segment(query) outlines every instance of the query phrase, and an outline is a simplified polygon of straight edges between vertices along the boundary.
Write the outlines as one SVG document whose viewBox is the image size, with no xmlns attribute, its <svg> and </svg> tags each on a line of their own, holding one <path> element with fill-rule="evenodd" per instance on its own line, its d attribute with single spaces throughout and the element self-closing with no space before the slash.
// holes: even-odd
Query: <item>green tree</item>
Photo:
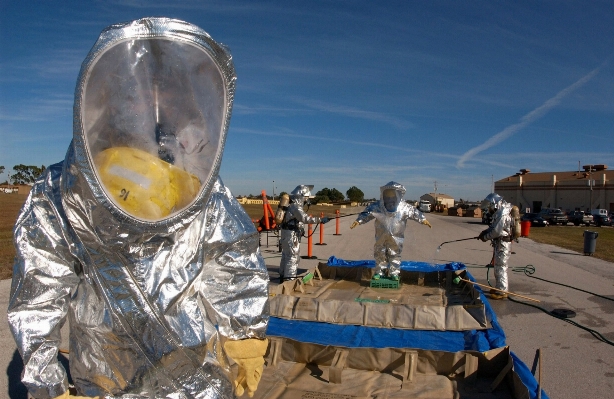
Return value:
<svg viewBox="0 0 614 399">
<path fill-rule="evenodd" d="M 4 173 L 5 167 L 4 166 L 0 166 L 0 174 Z"/>
<path fill-rule="evenodd" d="M 322 198 L 322 200 L 317 202 L 325 202 L 332 201 L 332 202 L 345 200 L 344 199 L 344 195 L 338 190 L 334 188 L 332 189 L 326 188 L 321 189 L 323 190 L 318 191 L 315 195 L 315 197 L 314 201 L 315 203 L 315 199 Z M 326 199 L 323 198 L 326 197 Z"/>
<path fill-rule="evenodd" d="M 353 186 L 348 189 L 346 193 L 349 200 L 353 202 L 363 202 L 364 200 L 364 194 L 360 189 L 355 186 Z"/>
<path fill-rule="evenodd" d="M 34 183 L 37 178 L 45 171 L 46 167 L 43 165 L 40 167 L 36 166 L 19 164 L 13 167 L 12 182 L 14 184 L 30 184 Z"/>
<path fill-rule="evenodd" d="M 324 195 L 316 195 L 310 202 L 314 204 L 325 203 L 326 203 L 330 202 L 330 198 L 328 196 Z"/>
</svg>

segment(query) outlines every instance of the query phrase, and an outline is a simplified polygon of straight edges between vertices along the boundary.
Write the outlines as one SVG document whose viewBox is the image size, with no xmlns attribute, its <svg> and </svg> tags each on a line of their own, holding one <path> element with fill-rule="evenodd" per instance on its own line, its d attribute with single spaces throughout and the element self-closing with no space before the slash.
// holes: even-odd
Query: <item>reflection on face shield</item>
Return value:
<svg viewBox="0 0 614 399">
<path fill-rule="evenodd" d="M 195 198 L 200 188 L 200 182 L 197 177 L 144 151 L 127 147 L 115 147 L 103 151 L 97 155 L 94 161 L 102 183 L 114 202 L 125 211 L 134 217 L 150 220 L 157 220 L 167 216 L 173 212 L 184 208 Z"/>
<path fill-rule="evenodd" d="M 383 191 L 383 197 L 384 205 L 387 211 L 391 212 L 395 212 L 397 207 L 397 200 L 396 191 L 392 189 L 388 189 Z"/>
<path fill-rule="evenodd" d="M 159 145 L 158 152 L 159 158 L 164 161 L 171 164 L 175 164 L 175 156 L 172 150 L 173 145 L 177 139 L 174 133 L 165 132 L 162 127 L 161 123 L 157 123 L 155 133 L 156 141 Z"/>
<path fill-rule="evenodd" d="M 229 97 L 222 72 L 210 53 L 202 48 L 184 41 L 157 37 L 126 41 L 121 41 L 99 53 L 92 59 L 87 74 L 83 77 L 82 108 L 83 132 L 89 155 L 95 164 L 101 153 L 109 149 L 130 148 L 137 150 L 128 157 L 143 151 L 162 162 L 146 162 L 151 166 L 144 169 L 156 177 L 150 169 L 161 169 L 171 176 L 181 173 L 191 176 L 185 180 L 191 184 L 194 176 L 202 183 L 198 188 L 199 192 L 212 180 L 219 167 L 223 145 L 224 123 L 228 109 L 225 105 Z M 158 190 L 155 195 L 145 195 L 144 200 L 127 208 L 127 200 L 118 197 L 123 187 L 115 186 L 107 180 L 103 183 L 114 203 L 136 217 L 154 220 L 174 214 L 189 205 L 197 194 L 180 190 L 171 195 L 168 190 L 172 191 L 183 183 L 171 183 L 170 189 Z M 145 189 L 140 185 L 130 191 L 129 198 Z M 122 159 L 118 164 L 130 169 L 133 165 Z M 98 171 L 99 177 L 107 173 L 117 178 L 116 174 Z M 155 208 L 147 208 L 144 203 L 155 204 Z M 107 159 L 107 154 L 99 159 Z M 138 155 L 144 160 L 146 155 Z"/>
</svg>

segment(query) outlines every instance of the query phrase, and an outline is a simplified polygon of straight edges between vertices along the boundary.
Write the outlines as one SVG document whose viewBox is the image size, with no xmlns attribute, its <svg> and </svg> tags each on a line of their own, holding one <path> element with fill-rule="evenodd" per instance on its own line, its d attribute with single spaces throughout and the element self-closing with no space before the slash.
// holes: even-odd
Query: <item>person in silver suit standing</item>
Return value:
<svg viewBox="0 0 614 399">
<path fill-rule="evenodd" d="M 281 235 L 280 237 L 282 254 L 279 268 L 280 282 L 287 280 L 292 280 L 296 279 L 298 266 L 300 262 L 300 243 L 305 231 L 304 224 L 327 223 L 330 219 L 326 217 L 322 218 L 308 215 L 304 210 L 304 206 L 309 204 L 313 185 L 298 185 L 289 195 L 290 202 L 285 211 L 281 225 Z"/>
<path fill-rule="evenodd" d="M 509 291 L 507 270 L 509 258 L 511 253 L 511 246 L 514 238 L 512 231 L 514 220 L 512 216 L 512 205 L 503 200 L 501 196 L 495 193 L 490 193 L 482 202 L 480 207 L 485 212 L 489 212 L 492 216 L 492 221 L 488 228 L 483 230 L 477 238 L 485 242 L 490 240 L 494 249 L 493 260 L 494 272 L 496 281 L 495 288 L 499 290 L 491 290 L 489 294 L 490 298 L 497 300 L 504 299 L 508 297 L 507 293 L 501 291 Z"/>
<path fill-rule="evenodd" d="M 376 264 L 374 272 L 373 279 L 379 280 L 385 273 L 390 278 L 398 281 L 400 277 L 400 271 L 401 257 L 407 220 L 411 219 L 427 226 L 432 227 L 422 212 L 403 200 L 406 190 L 401 184 L 391 181 L 380 188 L 380 200 L 368 205 L 352 224 L 351 229 L 375 219 L 375 233 L 374 256 Z"/>
<path fill-rule="evenodd" d="M 36 181 L 15 225 L 14 238 L 17 251 L 7 319 L 24 363 L 22 379 L 32 398 L 69 398 L 67 372 L 57 358 L 62 325 L 70 323 L 70 372 L 77 395 L 105 398 L 233 398 L 256 390 L 263 368 L 267 342 L 265 334 L 269 319 L 268 274 L 259 249 L 258 233 L 247 214 L 218 176 L 232 108 L 236 77 L 230 52 L 198 27 L 182 21 L 164 18 L 145 18 L 105 28 L 82 65 L 75 92 L 73 138 L 64 160 L 49 167 Z M 237 364 L 236 374 L 232 372 L 230 358 Z"/>
</svg>

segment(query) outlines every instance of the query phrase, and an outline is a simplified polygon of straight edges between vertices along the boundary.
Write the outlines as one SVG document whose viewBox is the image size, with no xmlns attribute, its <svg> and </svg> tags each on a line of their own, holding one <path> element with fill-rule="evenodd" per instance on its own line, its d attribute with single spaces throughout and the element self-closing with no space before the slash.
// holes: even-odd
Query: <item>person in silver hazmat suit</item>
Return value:
<svg viewBox="0 0 614 399">
<path fill-rule="evenodd" d="M 374 256 L 376 264 L 373 279 L 379 279 L 385 272 L 394 280 L 399 280 L 400 274 L 401 253 L 403 248 L 404 236 L 407 220 L 411 219 L 422 224 L 432 227 L 422 212 L 403 200 L 406 190 L 401 184 L 392 181 L 379 188 L 381 196 L 379 201 L 374 202 L 367 206 L 359 215 L 350 227 L 351 229 L 375 219 L 375 233 Z"/>
<path fill-rule="evenodd" d="M 327 223 L 330 219 L 326 217 L 322 218 L 308 215 L 303 208 L 305 205 L 309 205 L 313 185 L 299 185 L 289 194 L 290 202 L 286 210 L 280 227 L 281 231 L 280 235 L 281 249 L 282 254 L 281 258 L 279 271 L 280 277 L 280 283 L 286 280 L 292 280 L 296 279 L 298 266 L 300 262 L 300 246 L 301 238 L 304 234 L 304 224 Z"/>
<path fill-rule="evenodd" d="M 57 359 L 62 325 L 69 323 L 69 365 L 76 393 L 87 397 L 122 398 L 230 398 L 255 391 L 263 368 L 267 341 L 264 337 L 268 321 L 268 274 L 258 246 L 258 233 L 249 217 L 218 176 L 234 95 L 236 78 L 230 52 L 201 29 L 186 22 L 163 18 L 146 18 L 105 28 L 82 65 L 75 94 L 73 138 L 63 162 L 51 165 L 35 183 L 14 227 L 14 238 L 17 252 L 7 319 L 24 363 L 22 380 L 33 398 L 68 398 L 67 373 Z"/>
<path fill-rule="evenodd" d="M 507 271 L 513 237 L 512 230 L 513 219 L 511 214 L 512 210 L 512 205 L 508 203 L 499 195 L 495 193 L 491 193 L 481 202 L 481 209 L 485 212 L 489 212 L 492 216 L 492 221 L 488 228 L 483 230 L 477 238 L 485 242 L 490 240 L 494 249 L 493 260 L 494 272 L 496 281 L 495 288 L 504 291 L 508 291 L 508 278 Z M 501 291 L 491 290 L 489 294 L 490 298 L 495 299 L 502 299 L 507 298 L 507 294 Z"/>
</svg>

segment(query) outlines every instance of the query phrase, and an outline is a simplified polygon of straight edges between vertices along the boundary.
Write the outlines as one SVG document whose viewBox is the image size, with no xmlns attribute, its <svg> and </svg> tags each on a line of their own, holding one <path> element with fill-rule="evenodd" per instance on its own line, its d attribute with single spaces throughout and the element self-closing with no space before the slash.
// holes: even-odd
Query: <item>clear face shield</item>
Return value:
<svg viewBox="0 0 614 399">
<path fill-rule="evenodd" d="M 489 212 L 487 213 L 493 214 L 496 212 L 498 203 L 502 200 L 502 196 L 501 198 L 498 194 L 492 193 L 491 193 L 483 200 L 480 207 L 485 212 Z"/>
<path fill-rule="evenodd" d="M 204 49 L 187 42 L 165 38 L 124 40 L 103 51 L 92 64 L 86 76 L 83 92 L 82 113 L 85 142 L 99 180 L 111 201 L 128 214 L 143 220 L 156 221 L 176 214 L 192 204 L 205 184 L 211 179 L 222 144 L 227 95 L 223 76 L 218 66 Z"/>
<path fill-rule="evenodd" d="M 397 209 L 399 202 L 400 202 L 397 193 L 397 191 L 393 189 L 385 189 L 382 194 L 382 198 L 384 203 L 384 206 L 388 212 L 395 212 Z"/>
</svg>

